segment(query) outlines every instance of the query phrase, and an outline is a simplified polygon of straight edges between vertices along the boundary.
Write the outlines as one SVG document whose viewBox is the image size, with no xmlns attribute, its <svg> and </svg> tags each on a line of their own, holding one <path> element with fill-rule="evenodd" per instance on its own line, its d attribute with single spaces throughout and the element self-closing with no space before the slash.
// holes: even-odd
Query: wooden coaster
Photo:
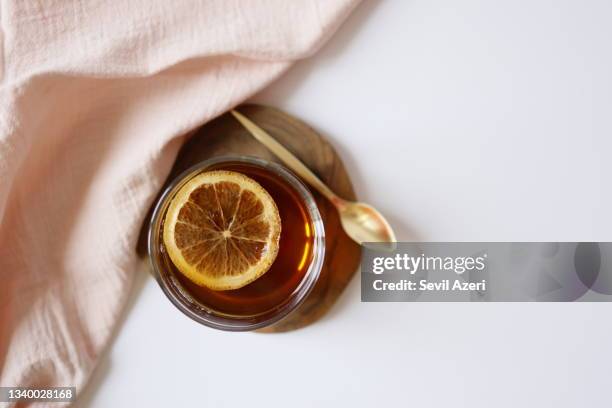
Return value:
<svg viewBox="0 0 612 408">
<path fill-rule="evenodd" d="M 302 305 L 288 316 L 272 326 L 260 331 L 265 332 L 282 332 L 298 329 L 314 322 L 327 312 L 344 289 L 358 268 L 362 249 L 343 232 L 336 209 L 323 197 L 317 192 L 311 189 L 323 218 L 326 235 L 326 256 L 321 275 L 314 289 Z M 265 106 L 249 104 L 235 108 L 268 132 L 300 159 L 335 192 L 344 199 L 355 200 L 355 196 L 350 179 L 339 156 L 324 138 L 303 122 L 277 109 Z M 198 129 L 184 145 L 179 153 L 168 180 L 172 179 L 188 168 L 206 159 L 226 155 L 245 155 L 259 157 L 270 161 L 281 162 L 269 150 L 253 138 L 231 114 L 227 113 Z"/>
</svg>

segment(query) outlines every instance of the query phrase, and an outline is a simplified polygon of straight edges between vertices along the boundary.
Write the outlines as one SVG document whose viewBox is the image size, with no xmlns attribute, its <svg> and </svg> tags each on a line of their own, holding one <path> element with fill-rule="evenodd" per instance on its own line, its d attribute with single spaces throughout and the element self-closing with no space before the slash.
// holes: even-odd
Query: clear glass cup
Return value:
<svg viewBox="0 0 612 408">
<path fill-rule="evenodd" d="M 150 222 L 148 238 L 148 252 L 154 275 L 161 288 L 170 301 L 183 313 L 197 322 L 213 328 L 230 331 L 246 331 L 259 329 L 274 324 L 294 310 L 303 302 L 315 285 L 320 275 L 325 255 L 325 233 L 322 219 L 313 196 L 301 181 L 283 166 L 259 158 L 240 156 L 226 156 L 206 160 L 190 168 L 175 178 L 165 190 L 157 202 Z M 222 308 L 208 304 L 190 288 L 191 284 L 181 277 L 166 253 L 162 237 L 163 221 L 170 202 L 178 190 L 193 177 L 202 172 L 219 169 L 234 169 L 234 167 L 248 169 L 268 175 L 290 189 L 301 203 L 301 207 L 311 222 L 305 229 L 311 229 L 312 236 L 309 259 L 309 265 L 303 265 L 304 272 L 294 286 L 290 287 L 290 292 L 278 292 L 273 295 L 282 296 L 278 302 L 265 310 L 252 311 L 244 310 L 228 312 Z M 289 233 L 291 228 L 301 228 L 297 225 L 288 225 L 282 224 L 281 245 L 283 240 L 283 232 Z M 282 244 L 275 263 L 284 255 Z M 255 282 L 265 278 L 265 274 Z M 278 290 L 271 285 L 270 290 Z"/>
</svg>

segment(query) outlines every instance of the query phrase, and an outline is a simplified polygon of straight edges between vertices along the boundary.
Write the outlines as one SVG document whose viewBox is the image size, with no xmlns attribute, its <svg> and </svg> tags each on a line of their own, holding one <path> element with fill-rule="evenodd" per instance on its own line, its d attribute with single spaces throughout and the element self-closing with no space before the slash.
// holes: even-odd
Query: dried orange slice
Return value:
<svg viewBox="0 0 612 408">
<path fill-rule="evenodd" d="M 237 289 L 250 283 L 268 271 L 277 256 L 281 229 L 281 221 L 277 207 L 269 193 L 254 180 L 240 173 L 220 170 L 201 173 L 182 186 L 171 201 L 163 225 L 163 241 L 170 258 L 179 271 L 196 284 L 215 290 L 226 290 Z"/>
</svg>

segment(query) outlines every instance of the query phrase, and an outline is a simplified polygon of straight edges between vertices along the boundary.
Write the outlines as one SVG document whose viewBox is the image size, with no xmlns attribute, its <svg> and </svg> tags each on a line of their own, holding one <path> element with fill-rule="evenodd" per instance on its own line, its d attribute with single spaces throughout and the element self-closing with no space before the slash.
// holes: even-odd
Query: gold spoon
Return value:
<svg viewBox="0 0 612 408">
<path fill-rule="evenodd" d="M 339 197 L 296 157 L 270 135 L 245 116 L 232 109 L 231 114 L 247 129 L 249 133 L 281 159 L 286 165 L 294 171 L 305 181 L 317 190 L 335 206 L 339 213 L 342 226 L 349 237 L 359 244 L 370 242 L 377 242 L 394 244 L 396 240 L 395 235 L 391 227 L 384 217 L 375 208 L 363 203 L 346 201 Z"/>
</svg>

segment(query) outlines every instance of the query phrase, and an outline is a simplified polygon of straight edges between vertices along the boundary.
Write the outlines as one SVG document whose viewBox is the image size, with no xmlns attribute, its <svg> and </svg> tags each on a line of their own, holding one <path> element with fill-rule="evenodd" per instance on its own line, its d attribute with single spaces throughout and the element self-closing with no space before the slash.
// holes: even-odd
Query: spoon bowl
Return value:
<svg viewBox="0 0 612 408">
<path fill-rule="evenodd" d="M 395 247 L 396 238 L 392 228 L 382 214 L 370 205 L 359 202 L 350 202 L 338 199 L 333 203 L 338 210 L 343 228 L 349 237 L 360 244 L 377 243 L 389 243 L 389 250 Z M 376 249 L 380 249 L 379 245 Z"/>
</svg>

